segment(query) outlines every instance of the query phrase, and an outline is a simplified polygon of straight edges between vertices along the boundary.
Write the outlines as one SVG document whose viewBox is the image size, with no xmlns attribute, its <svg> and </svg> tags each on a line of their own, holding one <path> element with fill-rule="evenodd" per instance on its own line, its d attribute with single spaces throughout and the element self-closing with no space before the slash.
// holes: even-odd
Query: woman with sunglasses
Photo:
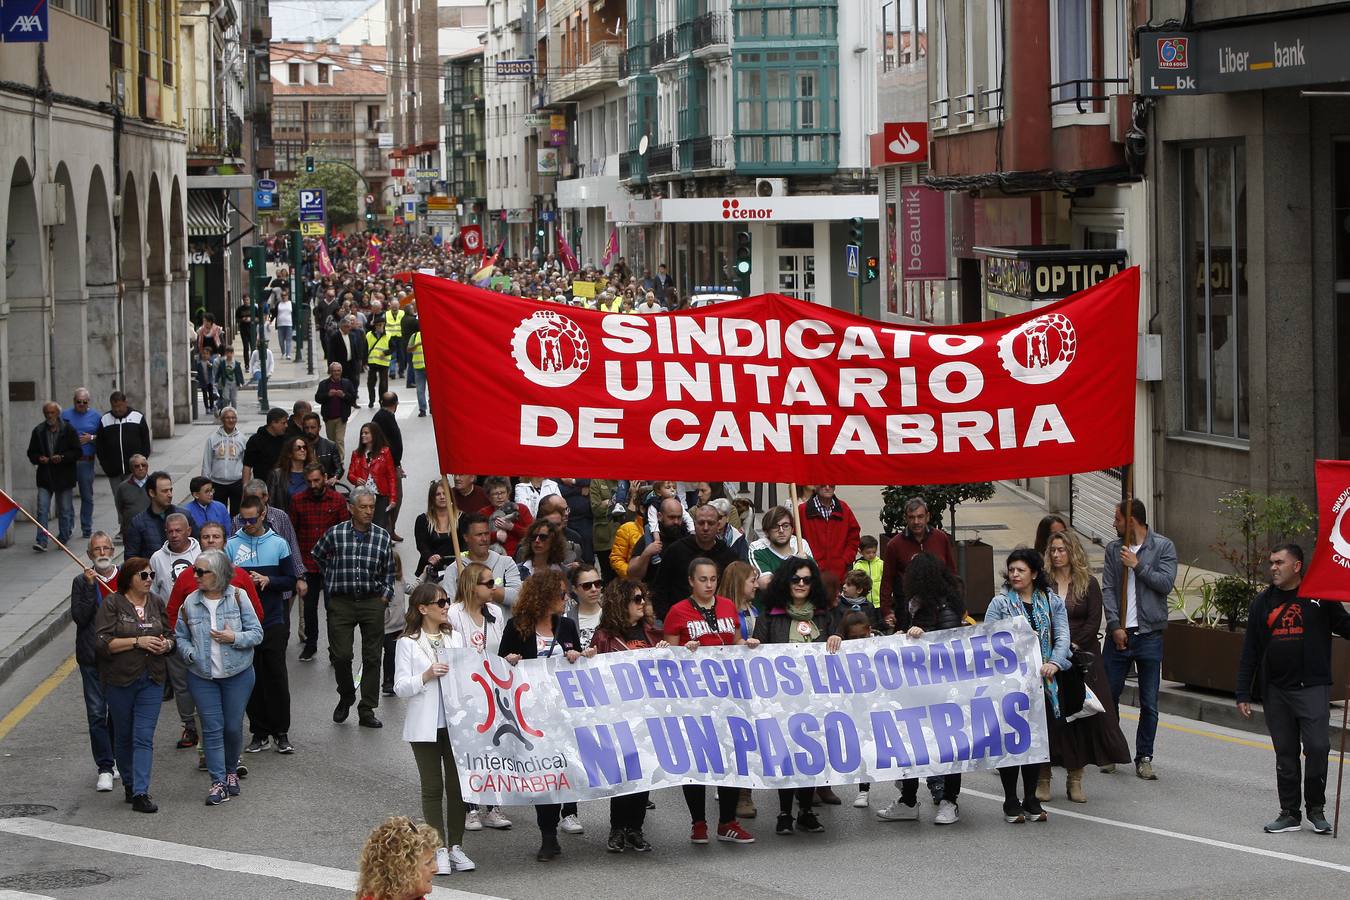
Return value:
<svg viewBox="0 0 1350 900">
<path fill-rule="evenodd" d="M 397 470 L 383 430 L 376 423 L 368 422 L 360 427 L 358 447 L 353 451 L 347 474 L 348 479 L 354 487 L 369 486 L 376 494 L 376 508 L 374 524 L 388 529 L 388 512 L 396 504 L 397 488 Z"/>
<path fill-rule="evenodd" d="M 254 648 L 262 642 L 263 629 L 246 593 L 231 583 L 236 570 L 227 554 L 220 550 L 207 550 L 198 557 L 191 569 L 198 586 L 184 601 L 175 626 L 180 654 L 188 667 L 188 685 L 202 722 L 202 744 L 212 783 L 205 804 L 213 807 L 240 795 L 238 763 L 243 742 L 243 717 L 256 680 L 253 664 Z"/>
<path fill-rule="evenodd" d="M 588 563 L 581 563 L 570 573 L 574 602 L 568 604 L 565 615 L 577 625 L 583 649 L 591 646 L 594 633 L 600 624 L 603 612 L 602 601 L 603 582 L 597 567 Z"/>
<path fill-rule="evenodd" d="M 516 559 L 519 565 L 522 580 L 527 579 L 533 574 L 549 570 L 564 573 L 563 563 L 566 559 L 567 546 L 561 530 L 547 520 L 536 520 L 528 528 L 518 550 Z"/>
<path fill-rule="evenodd" d="M 463 637 L 467 648 L 480 654 L 495 653 L 501 642 L 506 620 L 502 607 L 492 601 L 495 579 L 490 569 L 483 564 L 471 562 L 460 567 L 457 578 L 455 600 L 448 609 L 448 620 L 454 631 Z M 512 823 L 496 806 L 488 806 L 482 812 L 477 804 L 467 803 L 465 807 L 465 831 L 480 831 L 485 827 L 504 830 L 511 828 Z"/>
<path fill-rule="evenodd" d="M 717 594 L 718 575 L 716 563 L 705 557 L 697 557 L 689 563 L 688 576 L 691 592 L 689 597 L 673 605 L 666 615 L 663 625 L 664 639 L 668 644 L 683 646 L 692 652 L 703 646 L 745 645 L 754 647 L 760 644 L 756 637 L 742 638 L 740 631 L 740 618 L 732 601 Z M 752 843 L 756 839 L 735 819 L 740 792 L 733 788 L 719 788 L 717 840 L 734 843 Z M 685 785 L 682 790 L 691 816 L 691 844 L 705 844 L 709 842 L 706 814 L 706 785 Z"/>
<path fill-rule="evenodd" d="M 529 577 L 523 585 L 513 608 L 513 617 L 507 622 L 497 654 L 513 665 L 524 659 L 565 658 L 568 663 L 574 663 L 582 656 L 595 656 L 596 650 L 583 648 L 575 623 L 562 615 L 568 598 L 566 581 L 561 573 L 550 569 L 544 569 Z M 541 862 L 551 861 L 561 854 L 556 832 L 565 808 L 558 804 L 541 804 L 536 806 L 537 823 L 541 833 L 541 846 L 536 857 Z M 575 804 L 566 804 L 572 810 L 567 814 L 575 816 Z"/>
<path fill-rule="evenodd" d="M 591 640 L 591 646 L 599 653 L 621 652 L 669 647 L 654 624 L 646 595 L 646 588 L 641 582 L 628 579 L 615 579 L 604 588 L 601 621 Z M 644 837 L 643 830 L 649 797 L 649 791 L 613 797 L 610 802 L 610 831 L 607 844 L 608 852 L 620 853 L 625 851 L 648 852 L 653 846 Z M 583 581 L 592 576 L 583 576 Z"/>
<path fill-rule="evenodd" d="M 437 874 L 446 875 L 474 870 L 476 864 L 461 850 L 465 820 L 464 806 L 447 723 L 447 703 L 450 697 L 442 680 L 450 671 L 448 649 L 465 647 L 464 637 L 452 627 L 448 617 L 450 602 L 440 584 L 425 582 L 412 591 L 402 634 L 397 641 L 395 651 L 394 693 L 408 700 L 402 737 L 410 743 L 419 775 L 423 816 L 442 839 L 436 852 Z"/>
<path fill-rule="evenodd" d="M 763 644 L 823 643 L 837 631 L 842 614 L 837 607 L 831 609 L 820 571 L 813 560 L 793 557 L 787 560 L 773 573 L 761 603 L 764 612 L 756 621 L 754 635 Z M 774 829 L 778 835 L 793 834 L 794 822 L 792 814 L 794 795 L 798 806 L 795 830 L 812 833 L 824 832 L 825 828 L 813 811 L 815 787 L 779 789 L 780 812 Z"/>
<path fill-rule="evenodd" d="M 162 601 L 149 592 L 153 574 L 145 557 L 134 557 L 124 562 L 117 576 L 117 591 L 105 597 L 95 616 L 96 647 L 100 679 L 103 685 L 114 737 L 114 754 L 123 782 L 127 801 L 136 812 L 155 813 L 158 808 L 149 795 L 154 733 L 162 704 L 166 665 L 163 657 L 174 650 L 174 641 L 169 629 Z"/>
<path fill-rule="evenodd" d="M 313 446 L 305 437 L 301 436 L 288 439 L 283 445 L 276 463 L 268 475 L 269 502 L 289 515 L 291 497 L 307 488 L 304 472 L 306 466 L 312 462 L 317 463 L 318 459 Z"/>
<path fill-rule="evenodd" d="M 438 479 L 430 482 L 428 491 L 426 512 L 417 516 L 414 528 L 415 541 L 419 556 L 414 575 L 420 579 L 427 566 L 431 566 L 434 573 L 438 573 L 445 562 L 452 561 L 454 556 L 453 531 L 454 525 L 449 496 L 443 482 Z"/>
</svg>

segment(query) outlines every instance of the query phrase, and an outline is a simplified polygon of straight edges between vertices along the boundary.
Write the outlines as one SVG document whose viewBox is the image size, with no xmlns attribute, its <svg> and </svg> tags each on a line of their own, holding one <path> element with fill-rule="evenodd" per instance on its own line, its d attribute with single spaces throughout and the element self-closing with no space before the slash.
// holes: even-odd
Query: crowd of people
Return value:
<svg viewBox="0 0 1350 900">
<path fill-rule="evenodd" d="M 464 803 L 447 724 L 446 678 L 452 649 L 518 661 L 662 648 L 808 643 L 835 653 L 846 640 L 893 634 L 915 637 L 972 623 L 951 537 L 933 524 L 922 497 L 905 504 L 905 530 L 884 542 L 866 535 L 833 484 L 810 485 L 786 504 L 754 511 L 746 492 L 724 483 L 462 474 L 406 490 L 397 383 L 416 388 L 419 417 L 429 412 L 415 302 L 406 283 L 371 270 L 363 236 L 332 243 L 333 274 L 310 276 L 315 332 L 329 366 L 312 399 L 269 412 L 254 434 L 243 434 L 225 381 L 214 380 L 216 421 L 186 496 L 175 501 L 171 475 L 153 467 L 146 418 L 118 391 L 101 414 L 82 387 L 68 410 L 49 403 L 30 443 L 44 524 L 55 500 L 63 543 L 74 531 L 73 494 L 78 491 L 90 565 L 72 584 L 71 602 L 98 792 L 112 791 L 119 777 L 132 810 L 152 814 L 153 737 L 165 694 L 172 693 L 181 725 L 178 749 L 197 749 L 210 807 L 241 798 L 249 753 L 291 754 L 290 643 L 295 631 L 298 663 L 316 660 L 323 635 L 338 697 L 331 720 L 379 730 L 381 698 L 397 697 L 420 784 L 423 825 L 395 818 L 376 831 L 362 856 L 363 896 L 419 896 L 431 874 L 473 870 L 464 835 L 513 825 L 504 810 Z M 1101 578 L 1092 574 L 1082 544 L 1062 516 L 1046 516 L 1030 545 L 1011 552 L 984 620 L 1026 618 L 1040 641 L 1051 763 L 1002 768 L 1003 819 L 1011 824 L 1047 821 L 1053 768 L 1064 769 L 1067 800 L 1085 803 L 1084 770 L 1132 764 L 1139 779 L 1152 780 L 1162 648 L 1177 550 L 1150 526 L 1138 500 L 1120 505 Z M 1322 833 L 1327 754 L 1304 723 L 1326 693 L 1317 654 L 1299 656 L 1269 627 L 1249 630 L 1242 701 L 1247 713 L 1253 684 L 1274 678 L 1267 700 L 1294 712 L 1277 720 L 1281 816 L 1266 831 L 1295 830 L 1303 802 L 1315 830 Z M 502 261 L 495 288 L 523 296 L 626 309 L 680 302 L 666 275 L 639 279 L 620 262 L 609 274 L 582 272 L 598 285 L 594 299 L 571 295 L 572 274 L 548 259 Z M 755 842 L 745 822 L 758 816 L 755 791 L 717 787 L 710 821 L 706 785 L 683 787 L 693 844 Z M 469 280 L 483 261 L 421 239 L 389 238 L 384 261 Z M 822 808 L 843 803 L 829 785 L 779 791 L 774 831 L 780 835 L 826 831 Z M 609 801 L 607 849 L 614 853 L 651 851 L 643 826 L 653 803 L 644 792 Z M 1268 624 L 1293 605 L 1303 553 L 1287 544 L 1272 555 L 1272 588 L 1252 608 Z M 591 804 L 536 805 L 540 862 L 564 852 L 557 835 L 583 833 Z M 928 778 L 936 826 L 959 823 L 962 776 Z M 96 463 L 111 481 L 119 517 L 115 534 L 92 528 L 92 485 Z M 876 818 L 894 823 L 920 819 L 919 780 L 903 779 L 893 800 L 876 802 Z M 1140 714 L 1132 753 L 1115 709 L 1129 669 L 1138 672 Z M 1304 618 L 1325 620 L 1312 639 L 1350 631 L 1350 616 L 1313 610 L 1303 603 Z M 373 416 L 347 435 L 363 384 Z M 400 516 L 414 518 L 408 567 L 401 556 Z M 872 785 L 862 784 L 851 805 L 872 807 Z M 1305 781 L 1299 779 L 1299 741 L 1309 752 Z M 212 338 L 208 348 L 232 357 L 230 344 Z M 397 856 L 402 874 L 374 871 Z M 1090 696 L 1101 711 L 1083 717 Z"/>
</svg>

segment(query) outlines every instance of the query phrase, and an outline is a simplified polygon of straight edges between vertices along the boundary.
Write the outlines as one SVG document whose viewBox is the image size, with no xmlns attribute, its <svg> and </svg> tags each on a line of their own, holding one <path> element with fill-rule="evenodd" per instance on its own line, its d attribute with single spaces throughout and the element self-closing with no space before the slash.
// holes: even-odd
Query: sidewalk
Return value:
<svg viewBox="0 0 1350 900">
<path fill-rule="evenodd" d="M 0 593 L 0 682 L 4 681 L 22 662 L 59 635 L 69 623 L 69 586 L 82 569 L 53 546 L 46 554 L 31 550 L 37 528 L 20 515 L 9 533 L 10 545 L 0 549 L 0 583 L 6 586 Z M 176 501 L 188 497 L 188 482 L 201 471 L 201 456 L 205 441 L 217 424 L 212 416 L 201 409 L 199 397 L 197 417 L 193 423 L 176 425 L 173 438 L 154 440 L 151 470 L 166 470 L 174 479 Z M 313 387 L 322 375 L 308 376 L 305 365 L 277 358 L 273 379 L 269 383 L 269 405 L 289 410 L 296 399 L 312 398 Z M 109 481 L 100 470 L 95 480 L 94 528 L 116 534 L 117 522 Z M 265 421 L 260 411 L 255 387 L 242 388 L 238 396 L 239 428 L 249 436 Z M 16 480 L 14 498 L 31 511 L 37 495 L 28 469 L 21 480 Z M 83 559 L 88 542 L 78 534 L 79 496 L 75 497 L 76 529 L 69 548 Z M 92 386 L 96 405 L 102 411 L 100 396 L 105 402 L 107 390 Z M 323 368 L 322 354 L 316 346 L 316 371 Z M 48 524 L 54 531 L 57 523 L 54 517 Z"/>
</svg>

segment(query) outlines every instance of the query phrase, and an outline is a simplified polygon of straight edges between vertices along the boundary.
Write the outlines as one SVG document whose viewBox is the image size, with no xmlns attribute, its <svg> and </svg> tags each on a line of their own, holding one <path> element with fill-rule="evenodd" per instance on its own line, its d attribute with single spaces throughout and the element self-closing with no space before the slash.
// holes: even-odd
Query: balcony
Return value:
<svg viewBox="0 0 1350 900">
<path fill-rule="evenodd" d="M 650 175 L 660 175 L 675 172 L 675 144 L 665 144 L 650 148 L 646 157 L 647 165 L 647 170 Z"/>
<path fill-rule="evenodd" d="M 242 123 L 237 117 L 230 115 L 219 109 L 187 109 L 187 154 L 190 158 L 222 160 L 239 158 L 242 139 Z"/>
<path fill-rule="evenodd" d="M 734 156 L 733 139 L 729 137 L 702 136 L 681 143 L 681 169 L 695 171 L 728 169 L 733 167 Z"/>
<path fill-rule="evenodd" d="M 626 48 L 620 68 L 620 78 L 644 74 L 650 68 L 651 44 L 640 44 Z"/>
<path fill-rule="evenodd" d="M 658 36 L 649 46 L 651 56 L 650 63 L 653 68 L 678 60 L 682 56 L 690 51 L 691 43 L 692 23 L 684 22 Z"/>
<path fill-rule="evenodd" d="M 619 158 L 619 176 L 621 181 L 637 184 L 645 183 L 647 175 L 646 160 L 634 151 L 624 151 Z"/>
<path fill-rule="evenodd" d="M 727 16 L 720 13 L 707 13 L 694 19 L 692 24 L 691 49 L 698 55 L 698 51 L 714 47 L 714 52 L 705 55 L 715 55 L 715 51 L 719 49 L 724 55 L 727 51 L 728 39 Z"/>
<path fill-rule="evenodd" d="M 591 44 L 588 60 L 569 72 L 551 76 L 548 85 L 549 104 L 555 104 L 580 97 L 595 90 L 612 85 L 617 81 L 621 58 L 625 57 L 622 45 L 614 40 Z"/>
</svg>

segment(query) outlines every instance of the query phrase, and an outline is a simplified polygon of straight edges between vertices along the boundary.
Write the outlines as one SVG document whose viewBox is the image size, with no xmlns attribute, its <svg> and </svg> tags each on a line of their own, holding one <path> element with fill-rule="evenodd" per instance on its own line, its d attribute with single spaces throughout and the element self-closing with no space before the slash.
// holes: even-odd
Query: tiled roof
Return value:
<svg viewBox="0 0 1350 900">
<path fill-rule="evenodd" d="M 270 49 L 270 60 L 277 63 L 300 62 L 330 62 L 333 67 L 330 71 L 331 83 L 291 85 L 281 80 L 274 80 L 273 89 L 275 96 L 384 96 L 387 88 L 386 53 L 383 46 L 313 44 L 314 50 L 307 50 L 305 42 L 272 42 Z"/>
</svg>

